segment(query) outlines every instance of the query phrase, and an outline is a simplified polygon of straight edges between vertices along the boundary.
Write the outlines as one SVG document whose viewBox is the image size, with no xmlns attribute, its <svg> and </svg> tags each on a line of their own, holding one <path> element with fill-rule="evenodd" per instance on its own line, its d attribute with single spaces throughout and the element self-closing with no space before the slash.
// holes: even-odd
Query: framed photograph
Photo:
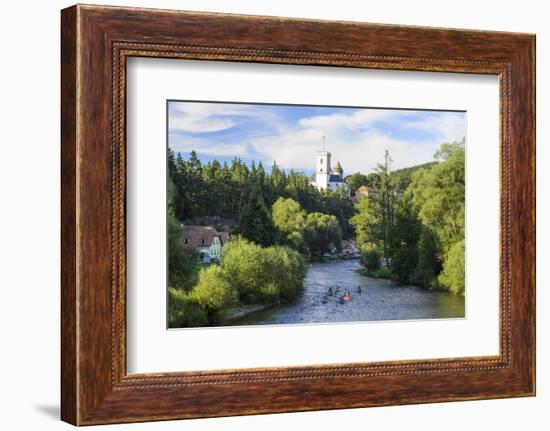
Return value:
<svg viewBox="0 0 550 431">
<path fill-rule="evenodd" d="M 68 423 L 82 425 L 528 396 L 535 395 L 535 35 L 81 5 L 62 10 L 62 385 L 61 416 Z"/>
</svg>

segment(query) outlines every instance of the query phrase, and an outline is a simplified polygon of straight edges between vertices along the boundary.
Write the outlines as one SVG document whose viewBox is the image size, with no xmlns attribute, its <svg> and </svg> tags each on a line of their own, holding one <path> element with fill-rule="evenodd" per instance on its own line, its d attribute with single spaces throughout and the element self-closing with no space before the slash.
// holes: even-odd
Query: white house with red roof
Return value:
<svg viewBox="0 0 550 431">
<path fill-rule="evenodd" d="M 199 255 L 200 260 L 206 263 L 212 260 L 218 260 L 221 258 L 222 248 L 225 244 L 229 242 L 229 232 L 219 232 L 213 227 L 209 226 L 187 225 L 182 225 L 182 241 L 184 245 L 195 248 Z"/>
</svg>

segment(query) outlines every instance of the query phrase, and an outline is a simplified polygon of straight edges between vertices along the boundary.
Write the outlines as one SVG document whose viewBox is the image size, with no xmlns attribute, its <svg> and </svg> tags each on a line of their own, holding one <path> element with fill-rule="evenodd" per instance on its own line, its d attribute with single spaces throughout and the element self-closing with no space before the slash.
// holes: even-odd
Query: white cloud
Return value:
<svg viewBox="0 0 550 431">
<path fill-rule="evenodd" d="M 188 153 L 195 149 L 196 153 L 217 156 L 226 156 L 245 157 L 247 154 L 247 150 L 246 145 L 238 143 L 217 143 L 214 145 L 210 140 L 197 138 L 186 135 L 170 134 L 170 148 L 177 153 L 179 152 Z"/>
<path fill-rule="evenodd" d="M 266 161 L 274 160 L 283 168 L 305 168 L 314 166 L 316 153 L 322 146 L 322 135 L 326 134 L 326 147 L 332 154 L 332 164 L 340 160 L 346 175 L 357 171 L 369 172 L 383 159 L 385 150 L 389 151 L 393 161 L 393 168 L 397 169 L 427 162 L 433 160 L 433 155 L 442 142 L 460 140 L 464 135 L 464 116 L 460 113 L 435 113 L 427 116 L 421 121 L 412 116 L 410 111 L 384 110 L 356 110 L 349 114 L 339 113 L 302 118 L 295 127 L 288 127 L 270 136 L 250 140 L 250 144 L 256 152 L 264 155 Z M 387 131 L 376 127 L 381 122 L 398 124 L 401 129 L 407 129 L 427 131 L 436 138 L 410 139 L 397 138 Z"/>
<path fill-rule="evenodd" d="M 437 148 L 437 144 L 420 145 L 416 142 L 410 142 L 400 139 L 393 138 L 376 130 L 372 129 L 351 136 L 346 133 L 327 134 L 327 148 L 332 154 L 332 162 L 334 166 L 339 160 L 343 167 L 345 175 L 359 171 L 364 172 L 370 172 L 383 160 L 385 149 L 389 151 L 394 162 L 393 169 L 411 166 L 431 161 L 433 154 Z M 316 151 L 321 149 L 322 139 L 319 131 L 314 129 L 303 129 L 276 135 L 263 137 L 249 142 L 258 153 L 264 154 L 266 161 L 276 161 L 281 167 L 298 169 L 315 166 Z"/>
<path fill-rule="evenodd" d="M 355 110 L 350 114 L 337 113 L 329 115 L 321 115 L 309 117 L 300 120 L 298 124 L 304 128 L 311 128 L 326 131 L 327 133 L 333 131 L 341 131 L 343 128 L 351 131 L 359 131 L 368 128 L 378 121 L 394 117 L 398 111 L 384 110 Z"/>
<path fill-rule="evenodd" d="M 268 113 L 255 109 L 253 105 L 243 105 L 219 103 L 183 102 L 184 103 L 171 102 L 169 112 L 169 128 L 171 132 L 180 131 L 178 132 L 198 133 L 216 132 L 229 129 L 239 124 L 239 119 L 264 118 L 268 122 L 269 118 Z"/>
<path fill-rule="evenodd" d="M 465 127 L 465 114 L 460 112 L 439 112 L 431 115 L 427 116 L 420 120 L 411 121 L 407 124 L 410 128 L 427 131 L 436 132 L 439 136 L 440 142 L 451 142 L 460 140 L 464 137 L 466 132 Z"/>
</svg>

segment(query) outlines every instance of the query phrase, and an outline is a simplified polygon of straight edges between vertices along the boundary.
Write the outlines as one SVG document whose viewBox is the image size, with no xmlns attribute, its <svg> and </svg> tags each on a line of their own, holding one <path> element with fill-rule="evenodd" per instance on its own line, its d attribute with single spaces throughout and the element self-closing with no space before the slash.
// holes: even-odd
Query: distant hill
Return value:
<svg viewBox="0 0 550 431">
<path fill-rule="evenodd" d="M 428 162 L 423 164 L 413 166 L 399 169 L 393 171 L 393 174 L 400 175 L 410 175 L 417 170 L 425 168 L 429 168 L 438 163 L 439 162 L 433 161 L 432 162 Z"/>
<path fill-rule="evenodd" d="M 404 190 L 410 184 L 412 175 L 415 172 L 421 169 L 428 169 L 439 162 L 430 162 L 422 164 L 396 170 L 390 174 L 395 178 L 398 185 L 398 188 Z"/>
</svg>

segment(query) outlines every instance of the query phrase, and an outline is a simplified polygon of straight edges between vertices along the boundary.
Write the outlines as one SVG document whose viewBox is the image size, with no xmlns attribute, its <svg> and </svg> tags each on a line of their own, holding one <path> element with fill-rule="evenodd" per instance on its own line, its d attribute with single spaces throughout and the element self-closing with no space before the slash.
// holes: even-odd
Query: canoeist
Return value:
<svg viewBox="0 0 550 431">
<path fill-rule="evenodd" d="M 348 290 L 346 290 L 341 298 L 344 301 L 350 301 L 352 300 L 352 296 L 350 291 Z"/>
</svg>

